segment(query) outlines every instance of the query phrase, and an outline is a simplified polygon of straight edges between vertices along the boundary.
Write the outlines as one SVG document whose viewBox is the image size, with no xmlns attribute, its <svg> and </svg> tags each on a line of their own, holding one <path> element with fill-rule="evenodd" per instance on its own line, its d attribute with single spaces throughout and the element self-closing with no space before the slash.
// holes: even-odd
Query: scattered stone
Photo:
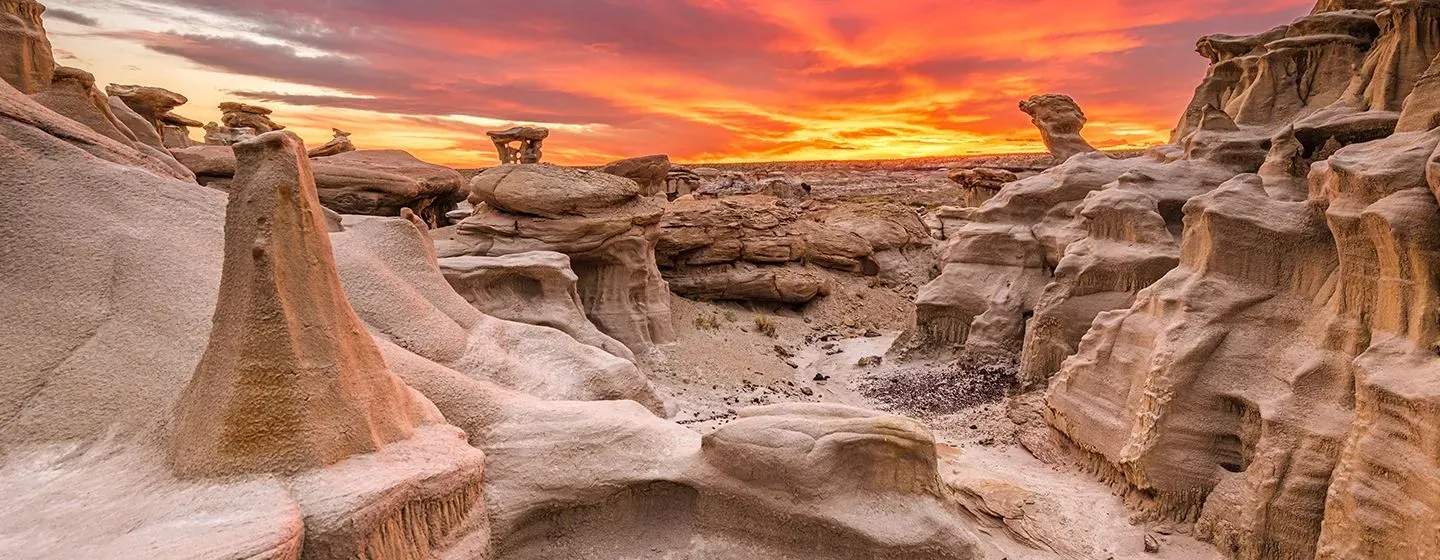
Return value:
<svg viewBox="0 0 1440 560">
<path fill-rule="evenodd" d="M 1144 538 L 1144 552 L 1151 554 L 1155 554 L 1159 553 L 1161 548 L 1160 543 L 1154 535 L 1147 534 Z"/>
<path fill-rule="evenodd" d="M 882 362 L 882 356 L 867 356 L 859 359 L 857 363 L 858 367 L 866 368 L 879 366 Z"/>
</svg>

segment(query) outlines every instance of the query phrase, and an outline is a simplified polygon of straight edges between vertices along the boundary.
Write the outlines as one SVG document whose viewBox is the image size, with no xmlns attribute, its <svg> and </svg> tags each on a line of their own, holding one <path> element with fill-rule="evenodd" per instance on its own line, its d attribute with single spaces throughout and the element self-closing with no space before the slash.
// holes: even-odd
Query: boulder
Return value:
<svg viewBox="0 0 1440 560">
<path fill-rule="evenodd" d="M 627 159 L 613 162 L 601 167 L 598 171 L 626 178 L 636 182 L 640 187 L 643 196 L 650 196 L 666 193 L 672 167 L 670 160 L 667 155 L 652 155 Z"/>
<path fill-rule="evenodd" d="M 635 181 L 609 174 L 542 164 L 523 164 L 496 167 L 481 173 L 471 181 L 470 196 L 472 205 L 483 203 L 507 212 L 554 219 L 567 215 L 582 215 L 614 206 L 642 195 L 642 191 Z"/>
</svg>

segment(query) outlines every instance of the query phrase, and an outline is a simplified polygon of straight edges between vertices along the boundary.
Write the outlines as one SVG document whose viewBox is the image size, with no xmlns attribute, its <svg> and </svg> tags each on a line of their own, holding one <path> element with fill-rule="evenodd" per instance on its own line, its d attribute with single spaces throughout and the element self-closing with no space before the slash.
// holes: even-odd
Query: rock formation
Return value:
<svg viewBox="0 0 1440 560">
<path fill-rule="evenodd" d="M 46 7 L 33 0 L 0 0 L 0 78 L 25 94 L 36 93 L 48 87 L 52 80 L 55 63 L 50 42 L 43 27 L 42 16 Z"/>
<path fill-rule="evenodd" d="M 688 195 L 698 190 L 701 184 L 701 177 L 689 169 L 672 165 L 665 181 L 665 192 L 667 199 L 672 201 L 680 197 Z"/>
<path fill-rule="evenodd" d="M 1080 154 L 1043 174 L 1009 183 L 980 207 L 942 209 L 944 274 L 918 295 L 920 338 L 1020 353 L 1022 389 L 1044 388 L 1044 417 L 1057 440 L 1026 439 L 1028 445 L 1058 445 L 1123 494 L 1136 519 L 1195 523 L 1195 533 L 1231 558 L 1420 558 L 1440 554 L 1433 530 L 1440 510 L 1440 466 L 1432 446 L 1440 338 L 1440 214 L 1434 180 L 1440 129 L 1433 128 L 1432 78 L 1426 75 L 1440 48 L 1440 3 L 1399 0 L 1378 2 L 1319 2 L 1313 14 L 1257 36 L 1206 36 L 1198 48 L 1213 63 L 1173 136 L 1174 143 L 1125 161 Z"/>
<path fill-rule="evenodd" d="M 602 167 L 597 171 L 631 179 L 639 185 L 643 196 L 652 196 L 666 193 L 668 181 L 671 169 L 671 163 L 667 155 L 653 155 L 633 158 L 612 162 Z"/>
<path fill-rule="evenodd" d="M 235 145 L 239 171 L 230 189 L 226 217 L 226 255 L 210 342 L 176 410 L 171 461 L 181 476 L 213 476 L 267 472 L 292 473 L 330 465 L 352 455 L 377 451 L 386 444 L 412 436 L 415 422 L 408 392 L 388 370 L 375 344 L 351 309 L 341 288 L 314 184 L 300 139 L 289 133 L 272 133 Z"/>
<path fill-rule="evenodd" d="M 76 68 L 56 67 L 53 71 L 53 81 L 42 91 L 31 96 L 34 100 L 50 109 L 80 123 L 102 135 L 121 143 L 132 143 L 137 141 L 136 134 L 112 111 L 109 99 L 96 88 L 94 75 Z"/>
<path fill-rule="evenodd" d="M 163 148 L 181 148 L 189 146 L 189 128 L 203 126 L 197 121 L 177 115 L 172 112 L 176 107 L 186 104 L 188 100 L 185 96 L 162 88 L 145 86 L 111 84 L 105 88 L 107 95 L 117 98 L 147 122 L 161 138 Z"/>
<path fill-rule="evenodd" d="M 445 283 L 423 224 L 402 209 L 402 219 L 346 216 L 343 230 L 328 234 L 303 145 L 292 134 L 272 132 L 241 144 L 230 195 L 167 174 L 137 149 L 45 108 L 7 84 L 0 84 L 0 145 L 6 146 L 0 192 L 3 275 L 0 380 L 0 520 L 6 557 L 86 557 L 381 558 L 730 557 L 979 559 L 987 554 L 938 474 L 934 439 L 922 425 L 904 418 L 834 405 L 794 405 L 742 410 L 742 419 L 707 437 L 656 416 L 663 406 L 633 364 L 553 329 L 498 320 L 478 311 Z M 636 196 L 614 208 L 579 207 L 581 219 L 620 213 L 628 224 L 653 224 L 652 199 Z"/>
<path fill-rule="evenodd" d="M 930 239 L 925 228 L 913 211 L 900 206 L 879 204 L 860 207 L 804 208 L 770 196 L 751 195 L 719 198 L 677 200 L 670 205 L 660 225 L 661 237 L 656 251 L 664 276 L 676 294 L 696 299 L 764 301 L 795 304 L 808 302 L 829 292 L 827 277 L 810 267 L 819 267 L 859 275 L 880 276 L 897 281 L 922 281 L 928 278 L 915 278 L 928 272 Z"/>
<path fill-rule="evenodd" d="M 333 139 L 321 146 L 310 150 L 308 156 L 312 158 L 317 158 L 337 155 L 343 153 L 356 151 L 356 148 L 349 138 L 352 133 L 336 129 L 331 129 L 334 135 Z"/>
<path fill-rule="evenodd" d="M 501 164 L 539 164 L 543 156 L 542 152 L 543 142 L 549 135 L 549 130 L 542 127 L 514 127 L 501 131 L 490 131 L 486 133 L 491 139 L 495 146 Z"/>
<path fill-rule="evenodd" d="M 1056 94 L 1035 95 L 1019 104 L 1021 110 L 1031 116 L 1032 122 L 1040 131 L 1044 144 L 1052 155 L 1056 163 L 1062 163 L 1077 154 L 1098 151 L 1079 135 L 1087 121 L 1083 112 L 1070 96 Z"/>
<path fill-rule="evenodd" d="M 386 216 L 400 216 L 403 209 L 410 209 L 434 227 L 446 223 L 445 214 L 464 198 L 464 181 L 458 172 L 448 168 L 423 162 L 405 152 L 396 150 L 345 151 L 337 155 L 315 158 L 311 164 L 322 204 L 329 209 L 342 214 Z M 226 190 L 236 174 L 235 156 L 230 146 L 198 145 L 187 148 L 171 150 L 175 157 L 195 174 L 201 184 Z"/>
<path fill-rule="evenodd" d="M 239 102 L 223 102 L 218 107 L 222 113 L 221 123 L 226 127 L 233 129 L 250 129 L 255 134 L 262 134 L 277 130 L 283 130 L 285 127 L 272 121 L 269 116 L 274 112 L 268 108 Z"/>
<path fill-rule="evenodd" d="M 789 180 L 784 172 L 776 172 L 768 173 L 761 177 L 757 177 L 750 173 L 735 171 L 721 171 L 712 169 L 710 173 L 703 174 L 700 185 L 694 192 L 695 197 L 702 198 L 754 195 L 766 195 L 784 199 L 795 200 L 807 198 L 810 193 L 810 187 L 803 183 L 795 183 Z"/>
<path fill-rule="evenodd" d="M 1428 69 L 1416 80 L 1413 92 L 1405 101 L 1397 126 L 1397 132 L 1422 132 L 1440 126 L 1440 52 Z"/>
<path fill-rule="evenodd" d="M 1016 181 L 1020 178 L 1014 173 L 1006 170 L 987 168 L 956 169 L 947 176 L 951 181 L 960 185 L 965 192 L 964 201 L 966 207 L 977 207 L 994 196 L 1004 184 Z"/>
<path fill-rule="evenodd" d="M 559 253 L 538 251 L 494 257 L 453 257 L 440 260 L 438 264 L 450 285 L 478 310 L 497 318 L 553 328 L 562 331 L 583 343 L 600 348 L 617 356 L 633 361 L 635 355 L 621 343 L 601 332 L 587 317 L 578 290 L 578 277 L 571 268 L 569 256 Z"/>
<path fill-rule="evenodd" d="M 667 342 L 673 337 L 669 306 L 669 290 L 656 265 L 655 250 L 663 208 L 651 198 L 642 196 L 636 182 L 612 175 L 540 164 L 522 164 L 492 168 L 472 179 L 470 201 L 476 207 L 473 215 L 461 221 L 441 252 L 442 256 L 500 256 L 533 251 L 552 251 L 567 254 L 579 279 L 579 291 L 586 313 L 600 330 L 640 353 L 655 344 Z"/>
<path fill-rule="evenodd" d="M 230 146 L 241 141 L 255 136 L 255 129 L 247 128 L 230 128 L 214 122 L 211 122 L 204 125 L 205 134 L 204 139 L 204 145 L 223 146 Z"/>
</svg>

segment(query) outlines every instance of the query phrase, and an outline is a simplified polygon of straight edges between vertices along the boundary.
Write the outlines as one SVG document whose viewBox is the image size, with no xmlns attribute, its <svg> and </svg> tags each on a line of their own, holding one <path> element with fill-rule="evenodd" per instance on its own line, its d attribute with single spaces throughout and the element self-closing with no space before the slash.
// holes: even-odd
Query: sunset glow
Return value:
<svg viewBox="0 0 1440 560">
<path fill-rule="evenodd" d="M 221 100 L 246 100 L 275 109 L 275 118 L 315 145 L 328 140 L 331 126 L 349 130 L 361 149 L 404 148 L 429 161 L 460 167 L 493 166 L 496 154 L 482 131 L 516 123 L 548 126 L 547 162 L 587 165 L 642 154 L 665 153 L 682 162 L 785 160 L 881 159 L 1040 150 L 1038 136 L 1015 102 L 1036 93 L 1066 93 L 1076 98 L 1091 119 L 1085 135 L 1098 147 L 1139 147 L 1163 141 L 1202 73 L 1206 60 L 1190 53 L 1201 34 L 1263 30 L 1304 13 L 1314 0 L 1205 0 L 1175 4 L 1138 0 L 595 0 L 470 1 L 466 0 L 311 0 L 50 0 L 46 23 L 60 63 L 91 70 L 100 81 L 161 86 L 185 94 L 192 100 L 176 112 L 202 121 L 218 120 Z"/>
</svg>

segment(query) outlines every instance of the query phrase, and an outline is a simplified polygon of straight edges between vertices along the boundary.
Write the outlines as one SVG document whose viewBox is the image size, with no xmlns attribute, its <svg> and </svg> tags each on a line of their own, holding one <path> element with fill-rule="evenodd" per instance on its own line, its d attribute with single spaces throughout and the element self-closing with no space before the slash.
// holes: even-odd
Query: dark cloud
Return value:
<svg viewBox="0 0 1440 560">
<path fill-rule="evenodd" d="M 100 19 L 79 12 L 61 8 L 48 8 L 43 16 L 47 19 L 51 19 L 64 21 L 88 27 L 100 27 Z"/>
</svg>

